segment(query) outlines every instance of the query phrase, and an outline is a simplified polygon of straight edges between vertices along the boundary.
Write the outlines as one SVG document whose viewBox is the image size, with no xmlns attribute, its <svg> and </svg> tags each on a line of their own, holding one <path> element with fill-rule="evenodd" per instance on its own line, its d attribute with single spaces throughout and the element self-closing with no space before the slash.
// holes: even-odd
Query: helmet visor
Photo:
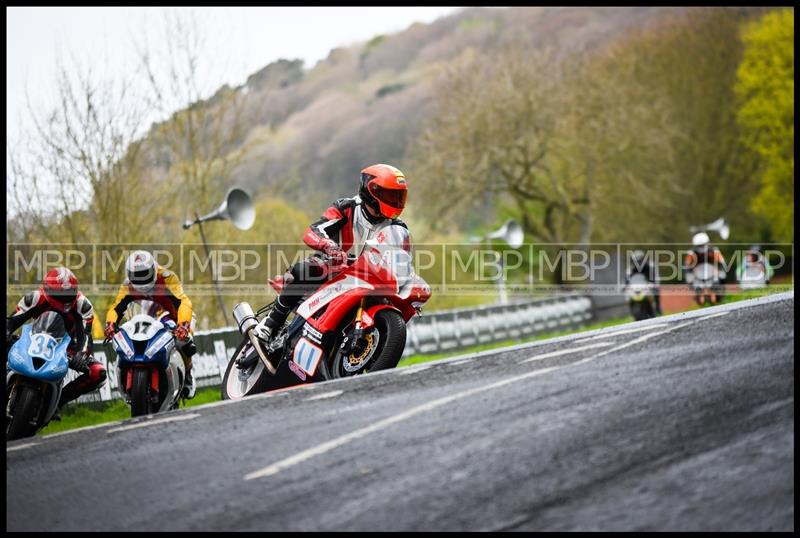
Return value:
<svg viewBox="0 0 800 538">
<path fill-rule="evenodd" d="M 77 289 L 72 288 L 70 289 L 53 289 L 47 290 L 47 294 L 54 300 L 62 304 L 66 305 L 70 305 L 76 300 L 77 296 Z"/>
<path fill-rule="evenodd" d="M 408 191 L 405 189 L 388 189 L 374 183 L 368 185 L 369 192 L 379 201 L 391 207 L 401 210 L 404 208 Z"/>
<path fill-rule="evenodd" d="M 130 281 L 132 285 L 142 287 L 148 287 L 154 282 L 155 278 L 155 272 L 153 268 L 149 268 L 136 271 L 130 271 L 128 276 Z"/>
</svg>

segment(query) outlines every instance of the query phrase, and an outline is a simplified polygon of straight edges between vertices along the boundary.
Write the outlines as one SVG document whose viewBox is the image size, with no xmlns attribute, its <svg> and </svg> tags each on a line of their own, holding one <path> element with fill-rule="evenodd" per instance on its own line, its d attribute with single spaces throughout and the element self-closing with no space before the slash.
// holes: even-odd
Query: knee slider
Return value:
<svg viewBox="0 0 800 538">
<path fill-rule="evenodd" d="M 99 363 L 93 363 L 89 368 L 89 380 L 94 384 L 101 384 L 106 381 L 107 377 L 107 370 Z"/>
</svg>

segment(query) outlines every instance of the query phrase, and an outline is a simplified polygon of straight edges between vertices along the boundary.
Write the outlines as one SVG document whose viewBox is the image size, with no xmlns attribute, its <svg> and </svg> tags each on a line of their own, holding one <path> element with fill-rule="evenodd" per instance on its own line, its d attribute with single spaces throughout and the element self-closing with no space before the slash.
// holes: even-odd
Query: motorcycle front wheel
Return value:
<svg viewBox="0 0 800 538">
<path fill-rule="evenodd" d="M 36 433 L 37 425 L 37 416 L 41 406 L 42 395 L 34 388 L 21 383 L 16 392 L 15 401 L 12 405 L 13 409 L 13 414 L 7 424 L 7 441 L 32 436 Z"/>
<path fill-rule="evenodd" d="M 376 347 L 372 350 L 366 349 L 361 353 L 370 353 L 369 357 L 365 360 L 338 351 L 335 354 L 331 370 L 332 378 L 338 378 L 347 377 L 369 371 L 377 371 L 395 368 L 402 356 L 405 346 L 407 333 L 405 320 L 398 311 L 390 309 L 382 309 L 375 316 L 375 328 L 372 334 L 365 335 L 368 342 L 373 342 Z"/>
<path fill-rule="evenodd" d="M 252 367 L 244 369 L 237 368 L 236 361 L 242 354 L 251 355 L 258 355 L 249 339 L 244 339 L 237 348 L 227 365 L 220 389 L 222 400 L 238 399 L 255 394 L 261 393 L 298 383 L 300 379 L 293 379 L 287 376 L 285 369 L 279 368 L 275 376 L 271 375 L 259 357 Z"/>
<path fill-rule="evenodd" d="M 136 417 L 146 415 L 151 413 L 150 398 L 150 378 L 151 372 L 149 368 L 133 368 L 133 376 L 130 394 L 131 404 L 131 416 Z"/>
</svg>

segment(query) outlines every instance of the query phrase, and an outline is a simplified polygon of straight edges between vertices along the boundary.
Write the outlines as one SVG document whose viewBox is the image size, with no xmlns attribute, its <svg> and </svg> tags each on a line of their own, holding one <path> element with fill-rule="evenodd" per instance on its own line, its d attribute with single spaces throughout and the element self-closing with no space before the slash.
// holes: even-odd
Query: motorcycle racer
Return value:
<svg viewBox="0 0 800 538">
<path fill-rule="evenodd" d="M 174 331 L 177 347 L 186 368 L 186 382 L 183 395 L 187 400 L 195 396 L 195 386 L 192 374 L 192 356 L 198 351 L 192 337 L 194 319 L 191 301 L 185 293 L 180 281 L 175 273 L 167 270 L 157 264 L 152 254 L 148 251 L 140 250 L 131 253 L 126 262 L 127 279 L 122 283 L 117 296 L 109 308 L 106 318 L 105 337 L 111 339 L 118 330 L 117 322 L 131 302 L 143 300 L 153 301 L 177 326 Z"/>
<path fill-rule="evenodd" d="M 300 301 L 304 294 L 315 290 L 347 266 L 348 257 L 357 258 L 361 253 L 367 240 L 371 239 L 387 226 L 396 225 L 407 226 L 398 218 L 404 209 L 408 190 L 405 175 L 398 169 L 388 164 L 376 164 L 362 169 L 358 194 L 354 198 L 339 198 L 324 212 L 320 219 L 310 225 L 304 234 L 303 243 L 325 255 L 316 254 L 292 266 L 278 281 L 283 287 L 274 307 L 256 330 L 256 334 L 264 341 L 268 341 L 283 325 L 288 315 Z"/>
<path fill-rule="evenodd" d="M 643 250 L 635 250 L 631 255 L 631 263 L 626 272 L 625 282 L 626 286 L 630 283 L 631 277 L 635 274 L 641 274 L 645 276 L 649 282 L 653 284 L 652 291 L 655 305 L 656 315 L 662 315 L 660 300 L 660 292 L 658 268 L 656 264 L 651 264 L 650 259 Z"/>
<path fill-rule="evenodd" d="M 24 295 L 15 308 L 15 312 L 6 318 L 7 345 L 13 340 L 12 334 L 28 320 L 37 318 L 46 312 L 53 311 L 57 313 L 63 318 L 66 331 L 70 338 L 70 342 L 67 348 L 70 368 L 83 374 L 72 381 L 63 388 L 58 406 L 59 410 L 65 405 L 82 395 L 100 388 L 107 379 L 107 369 L 93 356 L 92 343 L 92 326 L 94 318 L 94 310 L 91 301 L 79 291 L 77 278 L 71 270 L 65 267 L 59 267 L 48 271 L 39 288 Z"/>
</svg>

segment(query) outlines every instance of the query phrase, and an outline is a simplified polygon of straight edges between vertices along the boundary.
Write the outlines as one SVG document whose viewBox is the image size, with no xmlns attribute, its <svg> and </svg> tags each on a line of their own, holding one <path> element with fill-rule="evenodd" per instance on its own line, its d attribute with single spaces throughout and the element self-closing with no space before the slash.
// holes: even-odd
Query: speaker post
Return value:
<svg viewBox="0 0 800 538">
<path fill-rule="evenodd" d="M 203 228 L 202 223 L 211 220 L 230 220 L 235 227 L 241 230 L 246 230 L 252 227 L 255 220 L 255 211 L 250 197 L 244 190 L 237 188 L 231 188 L 227 193 L 225 198 L 218 208 L 210 213 L 201 217 L 195 210 L 195 220 L 186 220 L 181 227 L 187 231 L 193 224 L 198 224 L 208 262 L 211 262 L 212 272 L 212 277 L 219 305 L 222 311 L 225 324 L 229 323 L 224 302 L 214 270 L 214 265 Z"/>
<path fill-rule="evenodd" d="M 524 238 L 524 233 L 521 226 L 513 219 L 509 219 L 499 228 L 477 240 L 481 242 L 487 241 L 487 245 L 491 246 L 490 239 L 500 239 L 513 249 L 519 248 L 523 244 Z M 497 281 L 499 300 L 500 304 L 508 304 L 509 301 L 506 286 L 504 260 L 502 254 L 499 261 L 500 269 L 500 274 Z"/>
<path fill-rule="evenodd" d="M 224 302 L 215 273 L 213 260 L 211 260 L 211 256 L 202 224 L 202 220 L 200 220 L 198 215 L 195 212 L 200 233 L 202 239 L 208 262 L 210 262 L 212 273 L 212 279 L 215 289 L 218 302 L 223 314 L 223 318 L 226 326 L 228 323 L 227 313 Z"/>
</svg>

